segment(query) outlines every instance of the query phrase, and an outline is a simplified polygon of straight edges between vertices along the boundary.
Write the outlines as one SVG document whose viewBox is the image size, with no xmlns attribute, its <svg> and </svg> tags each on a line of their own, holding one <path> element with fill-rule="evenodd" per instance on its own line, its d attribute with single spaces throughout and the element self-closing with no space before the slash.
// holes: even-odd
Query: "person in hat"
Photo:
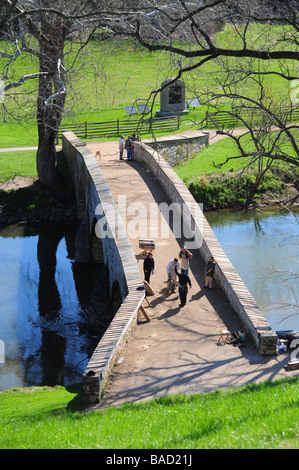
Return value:
<svg viewBox="0 0 299 470">
<path fill-rule="evenodd" d="M 210 256 L 210 258 L 208 262 L 204 273 L 205 277 L 205 283 L 204 287 L 209 289 L 210 291 L 213 287 L 213 280 L 216 263 L 215 258 L 212 256 Z"/>
<path fill-rule="evenodd" d="M 179 253 L 179 256 L 178 256 L 181 261 L 181 268 L 185 270 L 186 274 L 189 275 L 189 260 L 192 259 L 193 256 L 191 252 L 187 250 L 185 245 L 184 245 Z"/>
<path fill-rule="evenodd" d="M 119 148 L 120 156 L 119 154 L 120 160 L 123 160 L 123 156 L 125 141 L 124 136 L 120 136 L 119 143 Z"/>
</svg>

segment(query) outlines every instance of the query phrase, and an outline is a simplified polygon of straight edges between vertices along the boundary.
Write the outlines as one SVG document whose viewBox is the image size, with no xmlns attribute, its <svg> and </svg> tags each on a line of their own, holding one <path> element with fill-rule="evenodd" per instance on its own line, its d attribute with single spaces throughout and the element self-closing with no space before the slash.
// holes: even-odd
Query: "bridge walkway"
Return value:
<svg viewBox="0 0 299 470">
<path fill-rule="evenodd" d="M 189 394 L 207 392 L 223 388 L 238 387 L 247 383 L 288 377 L 298 371 L 285 371 L 284 366 L 289 359 L 289 354 L 270 358 L 261 356 L 248 338 L 245 342 L 245 347 L 241 348 L 228 344 L 218 344 L 219 331 L 224 328 L 233 331 L 241 330 L 241 324 L 221 289 L 216 285 L 212 291 L 203 290 L 204 281 L 203 276 L 204 264 L 198 250 L 193 250 L 193 258 L 190 263 L 190 276 L 193 288 L 189 291 L 186 307 L 179 308 L 179 297 L 177 293 L 165 297 L 166 268 L 169 261 L 178 255 L 183 240 L 176 239 L 171 231 L 169 239 L 155 238 L 156 248 L 154 255 L 156 269 L 150 280 L 156 294 L 150 298 L 151 307 L 143 304 L 151 321 L 148 323 L 142 320 L 134 330 L 122 353 L 122 360 L 114 368 L 99 408 L 126 403 L 144 401 L 162 396 L 182 393 Z M 118 142 L 107 142 L 105 143 L 88 143 L 87 147 L 95 154 L 98 150 L 102 156 L 98 163 L 109 185 L 117 206 L 119 196 L 126 196 L 126 206 L 138 201 L 147 207 L 146 222 L 150 227 L 150 203 L 169 202 L 167 196 L 152 174 L 136 162 L 120 161 L 118 157 Z M 131 241 L 142 276 L 143 276 L 143 262 L 138 245 L 138 237 L 130 236 Z M 137 213 L 126 216 L 126 225 L 133 223 Z"/>
</svg>

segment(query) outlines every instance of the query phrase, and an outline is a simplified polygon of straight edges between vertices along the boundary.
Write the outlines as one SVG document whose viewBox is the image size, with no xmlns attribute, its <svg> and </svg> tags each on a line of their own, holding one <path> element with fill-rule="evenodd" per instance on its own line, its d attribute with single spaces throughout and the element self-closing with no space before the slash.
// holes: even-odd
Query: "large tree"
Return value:
<svg viewBox="0 0 299 470">
<path fill-rule="evenodd" d="M 176 0 L 169 2 L 161 0 L 128 1 L 116 0 L 105 1 L 79 0 L 33 0 L 29 1 L 3 0 L 6 7 L 0 10 L 0 22 L 11 35 L 18 36 L 21 43 L 20 50 L 29 50 L 38 57 L 40 66 L 38 75 L 39 89 L 37 104 L 37 118 L 39 134 L 37 165 L 40 181 L 48 185 L 53 185 L 55 181 L 55 137 L 61 121 L 67 89 L 65 80 L 64 51 L 65 42 L 75 34 L 88 31 L 86 38 L 93 28 L 101 27 L 105 37 L 119 36 L 133 38 L 150 51 L 168 51 L 177 69 L 176 79 L 189 72 L 200 71 L 208 62 L 226 60 L 237 70 L 236 62 L 246 59 L 249 67 L 247 74 L 256 77 L 260 74 L 278 75 L 284 80 L 293 83 L 298 74 L 296 69 L 299 57 L 298 45 L 299 41 L 298 0 L 261 0 L 203 0 L 199 2 Z M 38 46 L 36 50 L 26 44 L 26 34 L 32 35 L 36 39 Z M 294 136 L 284 123 L 282 131 L 285 135 Z M 226 39 L 218 31 L 226 31 Z M 18 84 L 25 80 L 32 77 L 22 77 Z M 260 65 L 267 64 L 267 70 Z M 299 160 L 298 153 L 295 160 Z"/>
<path fill-rule="evenodd" d="M 16 50 L 11 55 L 1 52 L 3 57 L 7 58 L 7 63 L 2 78 L 5 92 L 20 86 L 26 81 L 33 79 L 38 79 L 38 87 L 36 112 L 38 131 L 37 171 L 41 183 L 50 187 L 55 187 L 57 179 L 55 139 L 62 119 L 67 91 L 67 70 L 65 64 L 65 50 L 66 42 L 76 39 L 80 51 L 88 41 L 93 30 L 96 26 L 101 25 L 101 13 L 104 3 L 108 6 L 108 2 L 96 2 L 89 0 L 37 0 L 16 1 L 4 0 L 4 4 L 0 12 L 0 24 L 2 24 L 2 38 L 7 38 Z M 19 60 L 22 52 L 30 53 L 37 58 L 39 66 L 38 72 L 21 76 L 16 82 L 10 79 L 10 65 L 14 60 Z M 71 67 L 75 66 L 74 60 Z"/>
</svg>

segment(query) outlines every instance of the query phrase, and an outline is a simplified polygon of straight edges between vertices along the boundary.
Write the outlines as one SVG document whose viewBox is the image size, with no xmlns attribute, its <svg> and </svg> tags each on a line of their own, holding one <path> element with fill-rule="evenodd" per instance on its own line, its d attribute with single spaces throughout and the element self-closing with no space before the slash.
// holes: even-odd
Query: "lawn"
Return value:
<svg viewBox="0 0 299 470">
<path fill-rule="evenodd" d="M 0 152 L 0 182 L 4 182 L 16 176 L 27 177 L 37 177 L 36 162 L 36 150 L 24 150 L 22 151 L 16 151 Z"/>
<path fill-rule="evenodd" d="M 220 168 L 216 167 L 221 163 L 225 162 L 228 157 L 239 157 L 239 152 L 237 146 L 233 140 L 229 138 L 224 138 L 215 143 L 211 140 L 211 144 L 206 147 L 186 161 L 182 162 L 174 168 L 179 177 L 186 183 L 190 182 L 194 179 L 204 175 L 208 176 L 214 174 L 228 172 L 235 172 L 243 168 L 250 160 L 250 158 L 236 158 L 229 161 Z M 280 149 L 290 156 L 296 156 L 289 142 L 286 141 L 281 144 Z M 241 141 L 244 148 L 248 151 L 255 151 L 254 146 L 247 136 L 243 136 Z M 298 130 L 294 131 L 294 136 L 298 136 Z M 287 165 L 281 162 L 280 164 L 286 167 Z M 276 132 L 273 132 L 273 139 L 275 136 Z M 254 169 L 254 164 L 250 166 Z M 277 161 L 274 166 L 278 165 Z"/>
<path fill-rule="evenodd" d="M 175 169 L 176 172 L 182 180 L 186 183 L 196 177 L 229 171 L 235 171 L 244 165 L 244 158 L 229 162 L 221 168 L 217 168 L 213 165 L 217 165 L 225 161 L 228 156 L 238 156 L 237 148 L 234 142 L 228 137 L 217 142 L 206 147 L 200 152 L 185 161 L 180 163 Z"/>
<path fill-rule="evenodd" d="M 102 42 L 98 40 L 92 40 L 84 51 L 80 53 L 77 65 L 77 74 L 70 74 L 73 78 L 68 87 L 63 125 L 70 123 L 101 122 L 128 118 L 123 107 L 131 105 L 138 99 L 146 100 L 153 91 L 157 90 L 165 79 L 176 75 L 174 56 L 171 61 L 169 55 L 164 52 L 150 52 L 129 40 L 111 40 Z M 5 105 L 9 111 L 0 108 L 2 115 L 0 130 L 0 147 L 6 147 L 37 144 L 37 137 L 35 109 L 37 83 L 33 80 L 29 80 L 18 90 L 17 97 L 23 105 L 18 105 L 14 95 L 5 97 Z M 217 80 L 221 81 L 218 61 L 211 61 L 199 69 L 182 77 L 186 84 L 186 99 L 200 95 L 209 89 L 218 90 Z M 24 52 L 18 60 L 10 65 L 13 80 L 17 80 L 23 75 L 38 71 L 38 62 L 28 54 Z M 265 88 L 271 97 L 274 96 L 278 103 L 289 100 L 290 87 L 284 84 L 277 74 L 266 78 Z M 187 117 L 183 119 L 181 131 L 194 127 L 194 123 L 202 121 L 208 108 L 204 104 L 201 108 L 191 111 Z M 233 40 L 233 32 L 227 26 L 224 31 L 218 34 L 219 45 L 224 44 Z M 65 65 L 71 64 L 75 56 L 74 43 L 66 45 Z M 257 27 L 253 25 L 249 38 L 262 40 Z M 254 94 L 255 89 L 252 83 L 242 83 L 243 91 Z M 158 94 L 154 103 L 154 113 L 160 106 Z M 6 59 L 0 57 L 0 64 L 3 68 L 6 64 Z M 1 48 L 5 51 L 8 45 L 1 43 Z M 271 63 L 271 67 L 278 70 L 278 65 Z M 277 35 L 281 28 L 277 25 Z M 208 109 L 213 112 L 213 106 Z M 225 102 L 221 106 L 226 107 Z"/>
<path fill-rule="evenodd" d="M 251 384 L 241 388 L 196 395 L 167 397 L 141 404 L 129 404 L 102 410 L 80 410 L 80 386 L 64 387 L 43 387 L 14 389 L 0 393 L 0 449 L 7 449 L 165 449 L 242 449 L 299 448 L 299 408 L 298 403 L 299 377 L 272 382 L 267 382 L 257 385 Z"/>
</svg>

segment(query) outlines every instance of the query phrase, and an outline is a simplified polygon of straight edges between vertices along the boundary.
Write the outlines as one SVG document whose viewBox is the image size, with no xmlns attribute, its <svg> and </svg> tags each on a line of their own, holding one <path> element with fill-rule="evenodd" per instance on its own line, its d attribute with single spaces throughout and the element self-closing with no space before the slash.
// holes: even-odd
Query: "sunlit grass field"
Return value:
<svg viewBox="0 0 299 470">
<path fill-rule="evenodd" d="M 179 58 L 162 51 L 158 52 L 150 52 L 130 40 L 111 40 L 107 41 L 93 40 L 79 55 L 75 66 L 77 73 L 68 72 L 67 94 L 65 110 L 62 125 L 69 123 L 100 122 L 128 118 L 124 108 L 140 100 L 146 101 L 150 97 L 149 103 L 154 112 L 160 108 L 159 94 L 154 98 L 154 93 L 165 79 L 176 76 Z M 13 90 L 5 98 L 5 107 L 0 107 L 0 146 L 37 145 L 36 114 L 36 100 L 37 84 L 36 80 L 27 80 L 24 85 Z M 186 99 L 201 95 L 203 104 L 208 90 L 218 91 L 222 76 L 220 64 L 215 60 L 194 71 L 183 76 L 186 86 Z M 279 103 L 288 101 L 290 93 L 289 84 L 285 84 L 278 75 L 269 75 L 265 80 L 265 92 Z M 17 81 L 25 74 L 38 72 L 38 60 L 23 52 L 19 59 L 10 65 L 11 81 Z M 191 110 L 187 118 L 182 120 L 181 131 L 192 128 L 204 119 L 207 110 L 213 111 L 213 102 L 208 107 L 204 104 L 199 108 Z M 240 38 L 235 36 L 234 31 L 228 26 L 217 36 L 218 45 L 240 46 Z M 261 34 L 258 26 L 252 25 L 249 37 L 254 44 L 271 42 L 271 35 L 266 38 L 265 33 Z M 68 43 L 65 49 L 65 67 L 70 69 L 74 59 L 76 44 Z M 256 91 L 253 82 L 242 82 L 242 92 L 254 95 Z M 269 67 L 276 72 L 280 68 L 277 63 L 261 64 L 255 61 L 252 65 Z M 273 31 L 274 36 L 282 33 L 281 26 L 276 26 Z M 0 67 L 5 68 L 8 59 L 0 58 Z M 13 46 L 1 43 L 3 51 Z M 177 44 L 181 47 L 192 48 L 192 44 Z M 241 59 L 231 59 L 232 69 L 237 62 Z M 290 69 L 296 66 L 289 62 Z M 182 59 L 183 66 L 187 60 Z"/>
<path fill-rule="evenodd" d="M 189 449 L 299 449 L 299 406 L 298 397 L 299 377 L 279 381 L 267 382 L 257 385 L 250 384 L 246 387 L 190 396 L 182 396 L 167 397 L 141 404 L 129 404 L 102 410 L 80 410 L 81 386 L 63 387 L 44 387 L 15 389 L 0 393 L 0 449 L 7 449 Z"/>
</svg>

